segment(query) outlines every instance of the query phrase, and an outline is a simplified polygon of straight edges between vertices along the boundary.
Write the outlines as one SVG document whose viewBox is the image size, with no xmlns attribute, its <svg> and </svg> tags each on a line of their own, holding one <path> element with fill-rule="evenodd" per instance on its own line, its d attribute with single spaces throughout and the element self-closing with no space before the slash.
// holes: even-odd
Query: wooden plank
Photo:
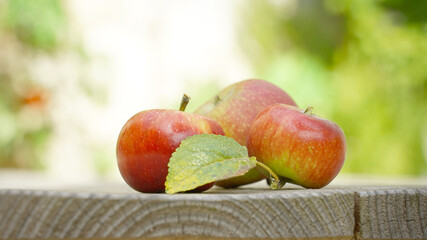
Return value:
<svg viewBox="0 0 427 240">
<path fill-rule="evenodd" d="M 157 194 L 143 194 L 128 190 L 116 191 L 117 187 L 109 193 L 93 190 L 80 191 L 0 190 L 0 239 L 100 239 L 115 238 L 126 239 L 137 238 L 182 239 L 183 237 L 215 239 L 219 238 L 256 239 L 272 238 L 277 239 L 427 239 L 427 186 L 399 187 L 379 187 L 333 186 L 333 187 L 316 190 L 297 188 L 274 191 L 258 188 L 245 188 L 233 190 L 226 190 L 217 188 L 201 194 L 179 194 L 175 195 Z"/>
<path fill-rule="evenodd" d="M 357 235 L 357 239 L 427 239 L 427 188 L 410 188 L 406 187 L 397 188 L 373 189 L 363 190 L 357 193 L 359 199 L 355 201 L 358 214 L 356 223 Z"/>
<path fill-rule="evenodd" d="M 219 190 L 203 194 L 179 194 L 175 195 L 155 194 L 108 194 L 98 193 L 94 194 L 44 191 L 0 190 L 0 239 L 52 239 L 75 238 L 133 238 L 156 237 L 197 236 L 224 238 L 304 238 L 337 237 L 341 239 L 352 238 L 354 229 L 353 206 L 354 195 L 351 191 L 326 189 L 313 191 L 307 190 L 288 190 L 274 191 L 244 189 L 231 191 Z"/>
</svg>

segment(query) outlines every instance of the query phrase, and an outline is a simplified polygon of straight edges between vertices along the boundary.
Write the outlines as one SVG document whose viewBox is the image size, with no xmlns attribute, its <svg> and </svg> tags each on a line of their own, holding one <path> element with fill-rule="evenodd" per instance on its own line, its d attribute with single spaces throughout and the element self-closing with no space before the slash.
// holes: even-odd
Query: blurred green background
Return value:
<svg viewBox="0 0 427 240">
<path fill-rule="evenodd" d="M 288 92 L 302 109 L 311 104 L 318 115 L 336 122 L 341 126 L 347 136 L 348 152 L 343 171 L 349 173 L 362 173 L 380 175 L 427 175 L 427 1 L 379 0 L 373 1 L 303 0 L 240 1 L 233 5 L 233 40 L 242 56 L 242 63 L 247 65 L 251 75 L 245 78 L 260 78 L 273 82 Z M 61 113 L 56 113 L 57 102 L 62 100 L 57 92 L 69 84 L 77 92 L 82 105 L 89 103 L 96 109 L 106 109 L 114 98 L 113 91 L 120 91 L 120 80 L 109 80 L 103 76 L 100 81 L 92 81 L 96 74 L 88 67 L 95 62 L 86 47 L 81 44 L 85 36 L 74 27 L 75 16 L 70 16 L 67 1 L 47 0 L 0 0 L 0 168 L 36 169 L 41 170 L 49 168 L 48 157 L 54 136 L 60 133 Z M 109 171 L 117 172 L 115 164 L 114 145 L 119 129 L 104 129 L 99 130 L 112 132 L 107 139 L 75 142 L 84 142 L 82 149 L 86 152 L 91 165 L 97 174 L 102 175 Z M 189 107 L 190 111 L 209 98 L 228 83 L 244 80 L 239 78 L 221 82 L 220 77 L 208 71 L 205 76 L 185 76 L 176 84 L 187 85 L 193 99 Z M 55 63 L 54 70 L 64 61 L 68 61 L 72 74 L 56 75 L 52 78 L 51 68 L 46 68 L 44 62 Z M 180 91 L 169 100 L 167 92 L 156 96 L 159 107 L 176 107 Z M 69 108 L 80 108 L 73 99 L 68 99 Z M 108 64 L 102 66 L 114 65 L 114 59 L 103 59 Z M 128 114 L 119 119 L 121 125 L 129 118 Z M 197 37 L 198 32 L 193 32 L 189 38 Z M 93 139 L 81 133 L 79 137 Z M 162 12 L 163 4 L 156 10 Z"/>
<path fill-rule="evenodd" d="M 383 1 L 319 1 L 301 0 L 296 6 L 288 7 L 279 1 L 275 1 L 278 5 L 263 1 L 254 1 L 252 6 L 247 7 L 244 15 L 248 24 L 243 26 L 242 45 L 248 54 L 256 71 L 262 78 L 269 79 L 291 93 L 301 107 L 312 104 L 320 115 L 326 116 L 336 122 L 344 129 L 348 143 L 348 153 L 344 171 L 377 174 L 426 174 L 427 132 L 427 1 L 410 1 L 389 0 Z"/>
<path fill-rule="evenodd" d="M 29 59 L 37 53 L 50 57 L 57 50 L 61 48 L 63 35 L 67 20 L 59 2 L 54 0 L 44 1 L 0 0 L 0 7 L 0 167 L 17 168 L 43 168 L 42 158 L 52 127 L 45 115 L 45 107 L 48 90 L 43 88 L 34 78 L 29 68 Z"/>
</svg>

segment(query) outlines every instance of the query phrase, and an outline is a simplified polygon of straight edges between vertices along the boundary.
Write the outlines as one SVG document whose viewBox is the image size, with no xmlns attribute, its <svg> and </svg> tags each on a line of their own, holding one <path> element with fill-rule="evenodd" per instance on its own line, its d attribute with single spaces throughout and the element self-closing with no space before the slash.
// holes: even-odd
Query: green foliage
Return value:
<svg viewBox="0 0 427 240">
<path fill-rule="evenodd" d="M 33 58 L 51 56 L 59 48 L 66 24 L 66 17 L 59 0 L 36 0 L 32 1 L 20 0 L 0 0 L 0 134 L 0 167 L 15 168 L 43 168 L 42 158 L 53 127 L 48 115 L 48 100 L 49 90 L 34 77 L 31 67 Z"/>
<path fill-rule="evenodd" d="M 378 174 L 411 174 L 418 175 L 427 173 L 426 147 L 427 143 L 427 36 L 425 32 L 426 20 L 425 1 L 415 1 L 417 7 L 405 1 L 340 1 L 336 0 L 314 1 L 290 1 L 293 5 L 281 5 L 277 2 L 265 1 L 257 1 L 244 7 L 242 44 L 259 76 L 279 85 L 292 95 L 301 108 L 313 105 L 317 114 L 335 121 L 342 127 L 347 137 L 348 152 L 343 171 Z"/>
<path fill-rule="evenodd" d="M 173 194 L 173 193 L 182 192 L 194 189 L 202 185 L 236 176 L 242 175 L 252 168 L 256 166 L 256 161 L 255 157 L 249 158 L 246 147 L 242 146 L 233 139 L 225 136 L 210 134 L 202 134 L 189 137 L 183 140 L 180 145 L 173 154 L 168 165 L 169 171 L 165 185 L 166 187 L 166 193 Z"/>
<path fill-rule="evenodd" d="M 52 51 L 59 46 L 59 39 L 66 26 L 66 19 L 60 1 L 56 0 L 34 0 L 30 1 L 24 0 L 10 0 L 6 2 L 6 8 L 4 21 L 7 28 L 14 32 L 20 41 L 29 47 Z"/>
<path fill-rule="evenodd" d="M 382 6 L 388 9 L 393 15 L 394 13 L 395 22 L 402 23 L 419 25 L 421 26 L 426 24 L 427 18 L 427 1 L 423 0 L 413 0 L 409 1 L 401 0 L 385 0 L 380 2 Z"/>
<path fill-rule="evenodd" d="M 343 39 L 343 33 L 346 31 L 343 16 L 335 14 L 331 14 L 320 1 L 300 1 L 298 8 L 293 17 L 284 22 L 284 28 L 288 29 L 289 36 L 292 42 L 298 45 L 313 57 L 316 57 L 327 64 L 332 64 L 334 51 L 336 47 L 342 43 Z"/>
</svg>

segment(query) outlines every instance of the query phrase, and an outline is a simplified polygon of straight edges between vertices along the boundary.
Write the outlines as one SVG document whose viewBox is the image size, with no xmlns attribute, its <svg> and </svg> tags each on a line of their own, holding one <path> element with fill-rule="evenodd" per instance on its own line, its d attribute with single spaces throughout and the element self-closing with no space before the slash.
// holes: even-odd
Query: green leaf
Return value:
<svg viewBox="0 0 427 240">
<path fill-rule="evenodd" d="M 242 146 L 233 139 L 225 136 L 210 134 L 202 134 L 189 137 L 183 140 L 180 145 L 172 155 L 168 165 L 169 171 L 165 185 L 166 187 L 166 193 L 170 194 L 187 191 L 212 182 L 225 179 L 236 176 L 242 175 L 252 168 L 256 166 L 256 161 L 255 157 L 249 158 L 246 147 Z"/>
</svg>

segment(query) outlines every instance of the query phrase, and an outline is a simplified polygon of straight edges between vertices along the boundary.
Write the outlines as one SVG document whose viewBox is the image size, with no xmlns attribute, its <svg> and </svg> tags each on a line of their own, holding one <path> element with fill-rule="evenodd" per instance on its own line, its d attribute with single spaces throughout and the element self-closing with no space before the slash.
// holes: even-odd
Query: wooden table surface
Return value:
<svg viewBox="0 0 427 240">
<path fill-rule="evenodd" d="M 144 194 L 133 191 L 123 183 L 61 188 L 42 189 L 8 188 L 0 183 L 0 239 L 129 239 L 133 238 L 146 239 L 196 239 L 200 238 L 209 239 L 227 238 L 232 239 L 264 239 L 268 238 L 281 239 L 427 239 L 427 185 L 362 185 L 332 184 L 326 188 L 315 190 L 304 189 L 291 185 L 276 191 L 268 190 L 264 182 L 243 188 L 231 190 L 216 188 L 200 194 Z"/>
</svg>

